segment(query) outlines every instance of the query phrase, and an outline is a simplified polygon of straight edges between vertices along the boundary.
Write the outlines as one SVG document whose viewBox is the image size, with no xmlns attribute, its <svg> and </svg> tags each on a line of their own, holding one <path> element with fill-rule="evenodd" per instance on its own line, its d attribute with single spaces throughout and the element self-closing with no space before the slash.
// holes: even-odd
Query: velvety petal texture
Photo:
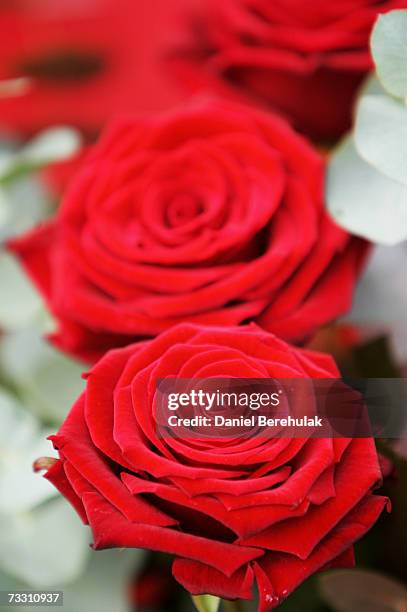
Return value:
<svg viewBox="0 0 407 612">
<path fill-rule="evenodd" d="M 108 120 L 123 112 L 145 112 L 161 111 L 172 107 L 185 98 L 185 93 L 166 70 L 164 58 L 168 47 L 178 40 L 179 16 L 196 4 L 194 0 L 33 0 L 0 1 L 0 80 L 27 77 L 27 84 L 18 95 L 0 96 L 0 123 L 2 128 L 28 134 L 56 124 L 75 125 L 92 138 Z"/>
<path fill-rule="evenodd" d="M 357 90 L 366 74 L 373 66 L 369 51 L 369 35 L 378 14 L 407 6 L 406 0 L 270 0 L 206 0 L 200 11 L 190 12 L 191 42 L 186 48 L 174 54 L 173 65 L 178 76 L 189 88 L 214 90 L 224 95 L 234 96 L 278 110 L 289 118 L 297 128 L 318 140 L 337 138 L 350 127 L 352 107 Z"/>
<path fill-rule="evenodd" d="M 236 327 L 215 327 L 186 323 L 164 332 L 155 339 L 108 352 L 88 373 L 86 389 L 74 406 L 57 435 L 50 437 L 61 458 L 45 475 L 74 506 L 81 517 L 92 529 L 95 548 L 140 547 L 174 555 L 173 575 L 192 594 L 210 593 L 225 598 L 252 598 L 257 582 L 260 610 L 272 609 L 313 572 L 331 567 L 349 566 L 353 564 L 352 546 L 375 522 L 386 503 L 386 498 L 371 494 L 382 478 L 373 439 L 251 438 L 245 441 L 239 438 L 186 439 L 164 438 L 157 434 L 155 402 L 157 380 L 170 377 L 193 378 L 230 376 L 272 378 L 280 377 L 323 378 L 339 376 L 333 360 L 326 355 L 292 347 L 254 324 Z"/>
<path fill-rule="evenodd" d="M 235 103 L 210 101 L 144 120 L 132 117 L 113 123 L 83 163 L 54 220 L 10 244 L 41 291 L 60 325 L 53 341 L 62 349 L 91 361 L 110 348 L 151 337 L 182 321 L 214 325 L 235 325 L 252 319 L 284 339 L 301 342 L 320 326 L 343 314 L 349 307 L 354 286 L 367 252 L 366 242 L 348 235 L 328 218 L 323 203 L 324 164 L 322 158 L 280 118 Z"/>
</svg>

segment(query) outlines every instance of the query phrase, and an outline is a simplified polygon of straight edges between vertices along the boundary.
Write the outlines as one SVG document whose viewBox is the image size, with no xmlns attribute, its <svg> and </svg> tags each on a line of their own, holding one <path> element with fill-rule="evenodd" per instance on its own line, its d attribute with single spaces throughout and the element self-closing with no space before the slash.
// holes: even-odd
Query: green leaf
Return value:
<svg viewBox="0 0 407 612">
<path fill-rule="evenodd" d="M 19 158 L 28 164 L 41 165 L 51 162 L 61 161 L 73 155 L 79 148 L 81 144 L 81 138 L 79 132 L 72 128 L 62 126 L 51 128 L 42 132 L 21 149 L 19 154 Z"/>
<path fill-rule="evenodd" d="M 20 579 L 37 588 L 43 588 L 52 587 L 56 584 L 67 583 L 76 579 L 84 570 L 88 558 L 89 544 L 91 537 L 88 529 L 81 522 L 72 507 L 63 498 L 57 498 L 28 512 L 5 515 L 0 515 L 0 567 L 7 573 Z"/>
<path fill-rule="evenodd" d="M 382 84 L 378 79 L 376 74 L 372 73 L 366 78 L 359 91 L 359 99 L 364 96 L 371 95 L 388 95 L 388 92 L 384 88 Z"/>
<path fill-rule="evenodd" d="M 386 176 L 407 186 L 407 107 L 387 96 L 364 96 L 358 104 L 354 136 L 357 149 L 362 158 Z M 407 207 L 407 200 L 404 205 Z"/>
<path fill-rule="evenodd" d="M 79 149 L 81 145 L 81 138 L 78 131 L 68 127 L 63 126 L 51 128 L 42 132 L 23 147 L 14 153 L 2 155 L 0 167 L 0 182 L 7 184 L 30 172 L 34 171 L 50 163 L 64 160 L 75 154 Z"/>
<path fill-rule="evenodd" d="M 27 329 L 9 335 L 4 338 L 0 346 L 0 364 L 4 374 L 17 389 L 25 405 L 35 412 L 40 417 L 48 421 L 59 424 L 66 415 L 73 403 L 82 391 L 85 384 L 81 376 L 85 368 L 84 365 L 65 356 L 56 350 L 33 329 Z"/>
<path fill-rule="evenodd" d="M 39 456 L 53 454 L 52 444 L 45 438 L 53 432 L 41 429 L 35 418 L 23 409 L 16 399 L 4 390 L 0 389 L 0 412 L 1 416 L 0 429 L 0 514 L 9 514 L 19 512 L 25 512 L 56 495 L 55 489 L 44 479 L 33 473 L 32 464 Z"/>
<path fill-rule="evenodd" d="M 117 550 L 90 551 L 90 562 L 86 572 L 75 582 L 64 588 L 64 612 L 92 611 L 97 612 L 129 612 L 128 591 L 129 584 L 135 573 L 142 563 L 146 555 L 144 550 L 121 549 Z"/>
<path fill-rule="evenodd" d="M 203 595 L 191 596 L 195 606 L 198 612 L 217 612 L 220 604 L 220 598 L 212 595 L 204 594 Z"/>
<path fill-rule="evenodd" d="M 21 234 L 29 230 L 51 214 L 51 204 L 43 184 L 35 177 L 22 177 L 6 185 L 0 186 L 0 240 L 2 241 L 18 234 Z"/>
<path fill-rule="evenodd" d="M 391 339 L 392 350 L 399 363 L 407 363 L 407 286 L 405 282 L 405 271 L 407 267 L 407 243 L 402 243 L 393 247 L 379 246 L 374 250 L 364 274 L 357 286 L 351 311 L 345 320 L 363 326 L 386 331 Z"/>
<path fill-rule="evenodd" d="M 373 29 L 371 39 L 371 47 L 373 58 L 375 62 L 378 76 L 386 89 L 393 95 L 397 97 L 405 97 L 407 94 L 407 10 L 395 10 L 384 15 L 380 15 Z"/>
<path fill-rule="evenodd" d="M 393 245 L 407 238 L 407 187 L 380 174 L 375 168 L 363 160 L 357 153 L 352 137 L 344 140 L 335 152 L 331 159 L 328 170 L 326 188 L 326 197 L 328 211 L 339 225 L 351 232 L 379 243 Z"/>
<path fill-rule="evenodd" d="M 50 588 L 54 590 L 63 590 L 64 598 L 63 612 L 76 612 L 80 611 L 93 612 L 129 612 L 128 589 L 129 583 L 145 557 L 145 550 L 115 550 L 89 551 L 89 560 L 81 575 L 74 581 L 67 584 L 54 583 Z M 11 591 L 28 588 L 26 584 L 0 572 L 0 590 Z M 24 606 L 6 606 L 4 612 L 32 612 L 32 607 Z"/>
<path fill-rule="evenodd" d="M 38 293 L 22 270 L 16 260 L 5 252 L 0 253 L 0 285 L 8 290 L 2 292 L 2 296 L 0 302 L 0 327 L 8 331 L 16 330 L 36 320 L 39 320 L 44 307 Z"/>
<path fill-rule="evenodd" d="M 337 570 L 323 575 L 319 580 L 320 591 L 325 601 L 337 612 L 353 612 L 357 610 L 369 610 L 369 612 L 396 612 L 407 609 L 407 591 L 402 584 L 377 572 L 362 570 Z"/>
<path fill-rule="evenodd" d="M 11 216 L 8 204 L 8 200 L 6 192 L 4 188 L 0 188 L 0 229 L 8 225 Z M 0 237 L 1 239 L 1 232 Z"/>
</svg>

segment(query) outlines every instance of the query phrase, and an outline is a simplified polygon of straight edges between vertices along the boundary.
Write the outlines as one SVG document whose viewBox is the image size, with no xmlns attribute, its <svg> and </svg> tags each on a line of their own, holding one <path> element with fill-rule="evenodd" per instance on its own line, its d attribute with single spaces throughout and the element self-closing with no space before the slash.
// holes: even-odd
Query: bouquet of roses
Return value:
<svg viewBox="0 0 407 612">
<path fill-rule="evenodd" d="M 351 325 L 339 327 L 333 323 L 351 311 L 356 286 L 368 263 L 371 277 L 380 249 L 372 256 L 372 242 L 394 245 L 407 237 L 406 179 L 407 11 L 407 1 L 346 0 L 305 4 L 292 0 L 157 1 L 63 0 L 59 3 L 22 0 L 0 8 L 4 46 L 0 92 L 2 125 L 15 135 L 0 180 L 8 199 L 16 185 L 26 184 L 26 200 L 40 187 L 38 199 L 46 207 L 21 225 L 4 228 L 4 259 L 9 280 L 23 289 L 22 297 L 8 299 L 11 307 L 0 309 L 0 367 L 8 393 L 15 393 L 40 423 L 35 436 L 52 441 L 57 457 L 43 450 L 29 454 L 36 469 L 69 501 L 92 533 L 92 549 L 120 548 L 153 550 L 153 566 L 160 552 L 172 557 L 172 576 L 191 594 L 199 611 L 216 610 L 221 600 L 255 600 L 259 612 L 278 606 L 315 572 L 354 566 L 354 544 L 367 533 L 390 504 L 391 489 L 374 492 L 397 466 L 403 451 L 391 440 L 381 445 L 391 460 L 378 454 L 373 434 L 359 435 L 235 435 L 161 434 L 162 416 L 157 406 L 161 381 L 205 380 L 306 381 L 312 391 L 308 403 L 318 403 L 317 386 L 348 372 L 360 377 L 401 377 L 400 360 L 380 353 L 382 370 L 371 366 L 372 321 L 377 326 L 377 311 L 366 321 L 366 293 L 358 292 Z M 166 582 L 161 590 L 170 599 L 156 601 L 148 584 L 148 562 L 133 583 L 132 598 L 142 607 L 171 607 L 178 599 Z M 26 571 L 21 577 L 32 586 L 49 586 L 85 575 L 82 542 L 87 533 L 72 516 L 72 541 L 81 542 L 72 566 L 83 568 L 47 582 Z M 357 610 L 350 573 L 343 586 L 323 585 L 324 599 L 338 610 Z M 10 356 L 18 335 L 17 362 L 35 341 L 25 332 L 48 336 L 40 351 L 48 351 L 39 386 L 37 351 L 24 371 Z M 368 581 L 363 597 L 400 602 L 403 611 L 407 600 L 403 585 L 377 575 L 380 594 L 370 595 Z M 37 479 L 44 491 L 20 506 L 26 511 L 53 494 L 50 485 Z M 7 554 L 6 574 L 19 564 L 10 563 L 13 552 Z M 129 580 L 129 568 L 120 567 L 117 574 Z M 353 133 L 331 149 L 354 123 Z M 50 130 L 56 124 L 69 124 L 71 129 Z M 101 568 L 92 570 L 97 581 L 103 580 Z M 403 502 L 394 498 L 396 516 Z M 18 300 L 21 315 L 12 314 Z M 84 388 L 79 372 L 86 368 Z M 305 399 L 295 399 L 303 411 Z"/>
</svg>

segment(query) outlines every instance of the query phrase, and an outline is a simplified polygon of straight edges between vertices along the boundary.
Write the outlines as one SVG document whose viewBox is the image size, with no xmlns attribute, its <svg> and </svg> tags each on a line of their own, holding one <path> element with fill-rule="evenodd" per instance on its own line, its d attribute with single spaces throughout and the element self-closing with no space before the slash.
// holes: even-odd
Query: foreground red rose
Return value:
<svg viewBox="0 0 407 612">
<path fill-rule="evenodd" d="M 207 0 L 207 11 L 197 16 L 190 47 L 178 55 L 174 65 L 182 80 L 191 88 L 212 88 L 228 95 L 234 92 L 257 103 L 279 110 L 292 120 L 296 127 L 316 139 L 329 139 L 337 137 L 350 127 L 352 107 L 357 90 L 366 74 L 373 66 L 369 51 L 369 35 L 377 15 L 394 9 L 407 7 L 407 0 L 314 0 L 306 3 L 302 0 Z"/>
<path fill-rule="evenodd" d="M 20 95 L 7 98 L 0 97 L 0 123 L 3 128 L 29 133 L 56 123 L 66 123 L 77 126 L 91 133 L 97 130 L 110 118 L 121 112 L 149 112 L 168 108 L 181 100 L 183 95 L 166 70 L 162 57 L 166 54 L 167 46 L 175 40 L 179 14 L 196 0 L 12 0 L 0 4 L 0 33 L 1 37 L 0 64 L 0 80 L 25 76 L 31 78 L 31 85 Z"/>
<path fill-rule="evenodd" d="M 294 348 L 254 325 L 224 328 L 183 324 L 152 340 L 109 352 L 89 373 L 86 390 L 75 404 L 58 434 L 51 437 L 61 458 L 45 475 L 70 501 L 93 531 L 94 548 L 119 547 L 140 547 L 175 554 L 173 570 L 174 577 L 193 594 L 209 593 L 227 598 L 251 598 L 255 579 L 259 590 L 261 611 L 275 606 L 312 573 L 327 567 L 353 565 L 353 544 L 373 525 L 386 503 L 386 498 L 370 493 L 381 477 L 373 439 L 268 439 L 260 438 L 211 440 L 207 441 L 158 438 L 156 434 L 154 400 L 157 378 L 266 377 L 324 378 L 339 376 L 333 360 L 324 354 Z"/>
<path fill-rule="evenodd" d="M 366 243 L 347 234 L 328 218 L 323 205 L 324 166 L 321 157 L 280 118 L 236 105 L 213 102 L 147 120 L 128 118 L 111 126 L 73 182 L 56 219 L 11 245 L 45 296 L 61 327 L 53 341 L 64 350 L 91 360 L 103 353 L 105 349 L 154 335 L 181 321 L 227 325 L 253 319 L 285 339 L 300 340 L 347 310 L 366 249 Z"/>
</svg>

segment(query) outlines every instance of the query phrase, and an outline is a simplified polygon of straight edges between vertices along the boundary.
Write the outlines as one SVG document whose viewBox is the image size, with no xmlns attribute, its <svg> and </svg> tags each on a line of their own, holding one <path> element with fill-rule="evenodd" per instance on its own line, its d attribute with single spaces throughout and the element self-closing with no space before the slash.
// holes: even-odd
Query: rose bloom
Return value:
<svg viewBox="0 0 407 612">
<path fill-rule="evenodd" d="M 29 80 L 17 95 L 0 95 L 1 127 L 25 133 L 31 133 L 56 123 L 65 123 L 79 127 L 91 135 L 113 116 L 121 112 L 148 112 L 165 109 L 179 102 L 185 96 L 169 75 L 162 58 L 167 53 L 167 46 L 178 40 L 179 15 L 196 0 L 9 0 L 0 4 L 0 31 L 1 39 L 0 62 L 0 81 L 27 76 Z"/>
<path fill-rule="evenodd" d="M 184 320 L 199 323 L 229 325 L 252 319 L 286 339 L 302 340 L 320 326 L 347 311 L 354 285 L 366 253 L 366 242 L 350 236 L 332 222 L 325 212 L 323 197 L 324 163 L 318 154 L 280 118 L 230 103 L 208 102 L 200 106 L 183 108 L 176 112 L 145 120 L 130 118 L 114 123 L 102 138 L 74 180 L 55 219 L 10 245 L 19 257 L 45 297 L 60 326 L 53 340 L 60 348 L 91 361 L 108 349 L 154 335 Z"/>
<path fill-rule="evenodd" d="M 108 352 L 87 376 L 87 387 L 72 409 L 58 434 L 51 437 L 60 457 L 45 476 L 65 495 L 92 530 L 95 550 L 113 547 L 141 547 L 174 555 L 173 576 L 192 594 L 210 593 L 225 598 L 251 598 L 255 580 L 258 586 L 261 611 L 275 606 L 312 573 L 328 567 L 347 567 L 353 564 L 353 543 L 366 533 L 381 513 L 387 500 L 371 491 L 382 480 L 373 439 L 318 438 L 208 438 L 204 440 L 157 436 L 155 395 L 157 379 L 226 377 L 259 378 L 317 378 L 338 377 L 338 371 L 332 359 L 325 354 L 294 348 L 255 325 L 222 328 L 183 323 L 152 340 Z"/>
<path fill-rule="evenodd" d="M 196 12 L 191 30 L 191 43 L 174 58 L 174 68 L 180 79 L 192 89 L 207 88 L 217 90 L 227 95 L 235 95 L 278 110 L 286 115 L 298 129 L 319 140 L 336 138 L 350 127 L 353 102 L 358 88 L 366 74 L 373 66 L 369 51 L 369 36 L 377 15 L 394 9 L 407 7 L 407 0 L 315 0 L 306 2 L 299 0 L 206 0 L 206 9 Z"/>
</svg>

